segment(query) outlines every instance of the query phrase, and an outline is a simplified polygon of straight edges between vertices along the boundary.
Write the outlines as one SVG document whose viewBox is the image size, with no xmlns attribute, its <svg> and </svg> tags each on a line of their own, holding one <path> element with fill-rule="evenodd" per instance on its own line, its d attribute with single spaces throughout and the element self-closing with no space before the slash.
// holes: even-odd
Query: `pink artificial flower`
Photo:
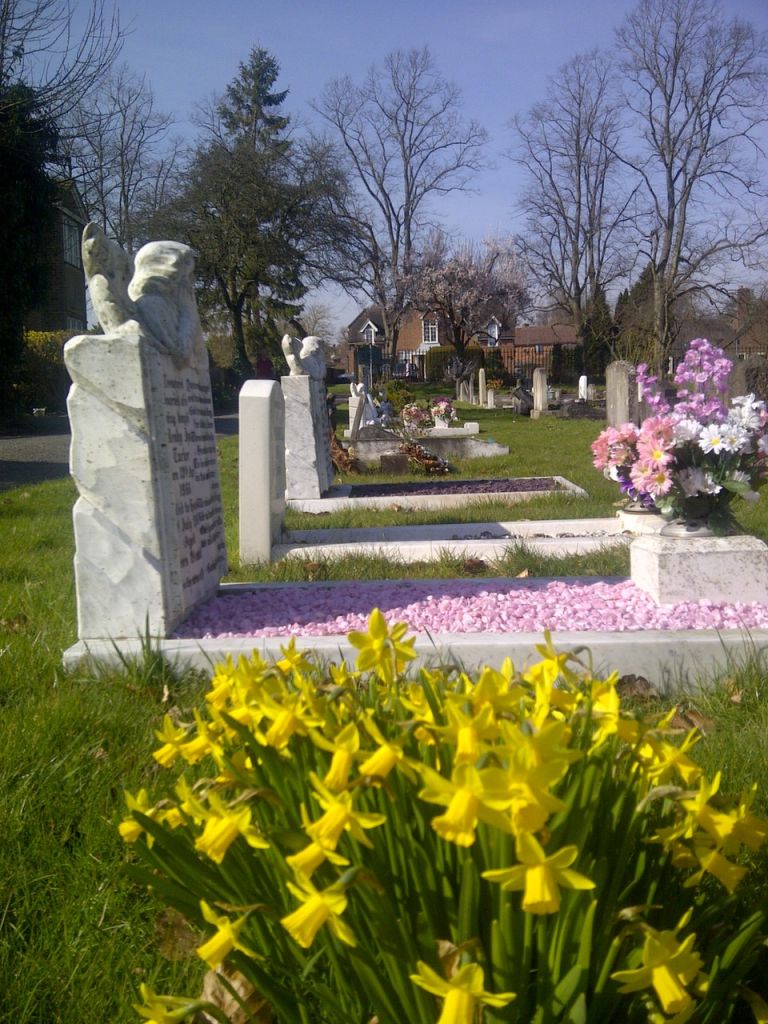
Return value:
<svg viewBox="0 0 768 1024">
<path fill-rule="evenodd" d="M 638 460 L 630 471 L 630 479 L 637 490 L 651 495 L 654 499 L 668 493 L 672 487 L 673 481 L 670 473 L 649 461 L 643 460 Z"/>
</svg>

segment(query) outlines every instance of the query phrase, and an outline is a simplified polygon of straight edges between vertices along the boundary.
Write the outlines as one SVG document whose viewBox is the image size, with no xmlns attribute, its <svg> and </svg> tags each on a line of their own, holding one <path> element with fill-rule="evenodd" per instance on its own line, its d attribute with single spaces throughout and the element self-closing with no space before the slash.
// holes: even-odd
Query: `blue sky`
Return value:
<svg viewBox="0 0 768 1024">
<path fill-rule="evenodd" d="M 158 108 L 176 116 L 181 132 L 190 131 L 189 118 L 196 103 L 224 90 L 254 46 L 262 46 L 274 55 L 282 68 L 277 87 L 290 90 L 284 107 L 296 119 L 310 123 L 315 116 L 309 105 L 330 78 L 346 74 L 359 81 L 370 66 L 392 50 L 428 45 L 442 74 L 461 88 L 465 114 L 480 121 L 490 133 L 486 169 L 475 177 L 473 194 L 449 197 L 436 208 L 448 229 L 479 240 L 489 235 L 511 233 L 517 228 L 515 203 L 520 181 L 516 168 L 504 154 L 511 140 L 507 122 L 544 96 L 548 78 L 575 54 L 612 45 L 614 30 L 635 4 L 629 0 L 441 0 L 356 0 L 304 0 L 124 0 L 118 4 L 124 24 L 131 25 L 122 56 L 134 71 L 145 75 L 155 94 Z M 747 19 L 760 29 L 768 32 L 768 0 L 721 0 L 722 13 Z M 356 307 L 346 298 L 330 293 L 321 297 L 332 304 L 340 323 L 351 319 Z"/>
</svg>

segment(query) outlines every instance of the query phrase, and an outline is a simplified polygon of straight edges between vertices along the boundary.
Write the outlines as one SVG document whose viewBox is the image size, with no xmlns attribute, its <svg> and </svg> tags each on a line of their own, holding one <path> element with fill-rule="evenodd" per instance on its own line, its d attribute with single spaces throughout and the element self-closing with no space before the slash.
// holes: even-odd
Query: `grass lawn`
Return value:
<svg viewBox="0 0 768 1024">
<path fill-rule="evenodd" d="M 160 991 L 197 992 L 204 969 L 189 951 L 190 935 L 123 872 L 128 852 L 115 830 L 123 812 L 123 792 L 150 784 L 155 773 L 150 755 L 163 714 L 175 707 L 186 719 L 201 697 L 205 682 L 193 673 L 177 679 L 156 656 L 109 672 L 62 672 L 61 651 L 76 639 L 71 509 L 76 493 L 70 480 L 60 480 L 0 494 L 0 702 L 0 808 L 4 828 L 0 848 L 0 1020 L 23 1024 L 118 1024 L 138 1020 L 131 1007 L 141 980 Z M 461 476 L 561 474 L 589 491 L 587 500 L 560 497 L 504 507 L 475 505 L 463 514 L 468 518 L 530 519 L 613 515 L 617 491 L 590 466 L 589 444 L 600 428 L 599 422 L 518 419 L 502 411 L 476 412 L 485 435 L 510 445 L 510 456 L 495 462 L 476 460 L 456 467 Z M 764 661 L 756 655 L 751 665 L 738 666 L 708 695 L 689 699 L 688 707 L 709 722 L 698 758 L 711 770 L 722 767 L 724 791 L 735 791 L 753 778 L 761 785 L 760 810 L 765 813 L 768 788 L 768 687 Z M 235 566 L 237 545 L 237 438 L 227 438 L 219 444 L 228 547 Z M 523 551 L 489 570 L 514 574 L 517 567 L 545 575 L 623 571 L 605 561 L 535 562 Z M 288 518 L 290 528 L 369 524 L 346 513 L 315 518 L 292 513 Z M 357 559 L 326 569 L 339 577 L 383 576 L 393 568 Z M 444 514 L 390 512 L 375 515 L 374 522 L 430 522 L 457 519 L 455 511 Z M 743 524 L 750 532 L 768 538 L 768 500 L 744 510 Z M 259 580 L 303 578 L 304 566 L 250 568 L 244 577 Z M 455 575 L 464 569 L 448 560 L 439 566 L 408 566 L 411 575 Z M 749 902 L 764 899 L 766 894 L 764 866 L 741 896 Z"/>
</svg>

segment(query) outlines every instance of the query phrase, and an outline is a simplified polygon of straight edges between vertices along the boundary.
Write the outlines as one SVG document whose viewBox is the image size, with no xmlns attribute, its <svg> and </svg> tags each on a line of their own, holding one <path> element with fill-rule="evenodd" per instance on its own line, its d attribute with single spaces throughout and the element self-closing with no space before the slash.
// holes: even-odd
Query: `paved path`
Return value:
<svg viewBox="0 0 768 1024">
<path fill-rule="evenodd" d="M 0 434 L 0 491 L 35 484 L 45 480 L 66 477 L 69 473 L 69 448 L 70 440 L 69 423 L 66 416 L 48 416 L 32 421 L 29 430 L 22 434 Z M 237 434 L 238 422 L 236 414 L 216 417 L 217 437 Z"/>
</svg>

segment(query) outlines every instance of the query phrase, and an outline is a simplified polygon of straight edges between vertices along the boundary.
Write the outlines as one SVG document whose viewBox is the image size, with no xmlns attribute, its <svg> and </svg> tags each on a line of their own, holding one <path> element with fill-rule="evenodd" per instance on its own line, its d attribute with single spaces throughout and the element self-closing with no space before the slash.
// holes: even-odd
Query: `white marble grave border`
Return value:
<svg viewBox="0 0 768 1024">
<path fill-rule="evenodd" d="M 768 630 L 686 630 L 676 631 L 650 630 L 642 631 L 554 631 L 551 636 L 556 649 L 579 652 L 598 675 L 613 672 L 643 676 L 661 691 L 693 686 L 718 672 L 727 671 L 753 651 L 768 648 Z M 540 657 L 535 648 L 543 643 L 542 633 L 481 634 L 446 633 L 429 635 L 416 633 L 414 666 L 457 665 L 471 671 L 487 665 L 499 668 L 508 656 L 519 670 Z M 266 659 L 281 657 L 281 647 L 288 642 L 286 637 L 233 638 L 217 639 L 154 639 L 151 644 L 177 670 L 191 669 L 208 671 L 227 657 L 249 656 L 254 650 Z M 135 640 L 80 641 L 64 653 L 64 666 L 70 668 L 83 661 L 116 665 L 127 659 L 141 658 L 148 642 L 138 636 Z M 352 665 L 358 653 L 344 635 L 317 637 L 295 637 L 296 649 L 314 651 L 321 660 L 332 661 L 342 658 Z M 220 587 L 221 595 L 254 590 L 303 587 L 312 588 L 317 584 L 231 584 Z M 558 582 L 613 582 L 616 578 L 576 577 L 558 578 Z M 324 581 L 325 588 L 343 584 Z M 553 581 L 542 577 L 542 585 Z"/>
</svg>

